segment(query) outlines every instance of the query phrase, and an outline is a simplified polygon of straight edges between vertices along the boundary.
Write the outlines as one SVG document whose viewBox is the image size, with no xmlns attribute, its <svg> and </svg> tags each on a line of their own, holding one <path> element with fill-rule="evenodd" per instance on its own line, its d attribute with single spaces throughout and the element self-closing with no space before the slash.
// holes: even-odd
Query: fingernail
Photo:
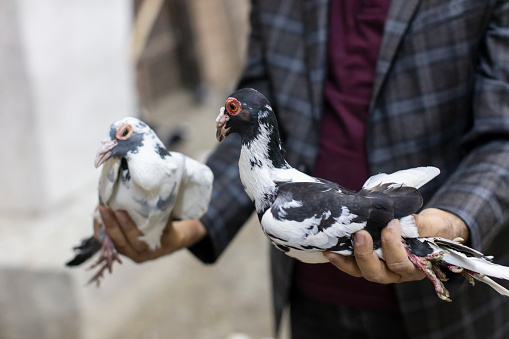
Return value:
<svg viewBox="0 0 509 339">
<path fill-rule="evenodd" d="M 392 228 L 396 225 L 396 219 L 394 219 L 390 221 L 387 225 L 387 227 Z"/>
<path fill-rule="evenodd" d="M 355 234 L 354 237 L 354 241 L 355 245 L 363 245 L 365 242 L 365 236 L 361 233 L 359 234 Z"/>
</svg>

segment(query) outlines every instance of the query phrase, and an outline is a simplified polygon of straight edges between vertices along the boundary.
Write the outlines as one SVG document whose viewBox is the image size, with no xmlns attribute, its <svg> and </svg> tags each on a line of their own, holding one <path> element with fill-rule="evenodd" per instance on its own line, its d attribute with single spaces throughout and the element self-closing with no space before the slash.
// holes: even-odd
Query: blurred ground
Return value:
<svg viewBox="0 0 509 339">
<path fill-rule="evenodd" d="M 126 323 L 124 329 L 113 337 L 129 339 L 185 338 L 208 339 L 231 338 L 236 334 L 242 333 L 251 338 L 266 338 L 272 336 L 272 312 L 269 291 L 268 258 L 268 244 L 261 231 L 256 218 L 251 218 L 250 222 L 246 225 L 217 263 L 213 265 L 204 265 L 186 250 L 158 261 L 164 261 L 166 270 L 175 271 L 175 276 L 168 285 L 140 306 L 137 318 Z M 187 135 L 186 141 L 176 150 L 196 158 L 203 158 L 217 143 L 215 136 L 215 119 L 227 94 L 211 93 L 204 104 L 198 106 L 189 94 L 182 92 L 161 100 L 144 115 L 154 125 L 160 126 L 159 130 L 163 135 L 165 126 L 169 131 L 182 124 L 186 125 Z"/>
</svg>

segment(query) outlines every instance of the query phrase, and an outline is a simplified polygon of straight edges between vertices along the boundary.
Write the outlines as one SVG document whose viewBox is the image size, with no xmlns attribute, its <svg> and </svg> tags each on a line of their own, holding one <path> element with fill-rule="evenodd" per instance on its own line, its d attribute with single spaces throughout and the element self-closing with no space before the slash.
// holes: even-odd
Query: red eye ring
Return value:
<svg viewBox="0 0 509 339">
<path fill-rule="evenodd" d="M 239 114 L 242 109 L 242 106 L 240 102 L 236 99 L 232 97 L 231 97 L 226 100 L 225 108 L 230 115 L 235 115 Z"/>
<path fill-rule="evenodd" d="M 117 130 L 116 134 L 116 138 L 120 140 L 126 140 L 130 138 L 132 136 L 133 132 L 133 127 L 129 124 L 122 124 Z"/>
</svg>

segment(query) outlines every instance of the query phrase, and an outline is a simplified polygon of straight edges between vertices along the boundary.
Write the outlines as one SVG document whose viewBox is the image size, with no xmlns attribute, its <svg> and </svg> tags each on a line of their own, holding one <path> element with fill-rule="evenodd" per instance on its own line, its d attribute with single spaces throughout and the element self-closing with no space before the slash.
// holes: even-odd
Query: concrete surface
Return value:
<svg viewBox="0 0 509 339">
<path fill-rule="evenodd" d="M 79 334 L 80 325 L 79 320 L 79 306 L 75 301 L 75 293 L 70 282 L 71 277 L 63 271 L 59 273 L 12 268 L 3 268 L 0 277 L 0 285 L 2 289 L 0 296 L 0 309 L 2 313 L 0 317 L 0 339 L 46 338 L 72 338 Z M 45 315 L 41 315 L 42 309 Z M 27 305 L 28 300 L 32 301 Z M 54 319 L 59 321 L 49 320 Z"/>
</svg>

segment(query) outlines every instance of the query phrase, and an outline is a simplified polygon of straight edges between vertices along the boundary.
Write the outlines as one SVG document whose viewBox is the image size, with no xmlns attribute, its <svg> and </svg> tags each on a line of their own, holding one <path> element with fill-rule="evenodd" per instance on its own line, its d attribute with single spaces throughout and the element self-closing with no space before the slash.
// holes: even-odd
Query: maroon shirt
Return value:
<svg viewBox="0 0 509 339">
<path fill-rule="evenodd" d="M 369 176 L 366 152 L 366 128 L 369 106 L 374 80 L 375 69 L 385 21 L 391 0 L 331 0 L 330 7 L 328 53 L 328 71 L 325 86 L 325 103 L 322 121 L 317 160 L 313 176 L 330 180 L 350 189 L 358 191 Z M 295 286 L 303 293 L 316 299 L 331 303 L 347 305 L 360 308 L 393 311 L 398 310 L 397 300 L 392 285 L 383 285 L 369 282 L 363 278 L 356 278 L 346 274 L 329 264 L 306 264 L 298 262 L 296 266 L 295 275 Z"/>
</svg>

